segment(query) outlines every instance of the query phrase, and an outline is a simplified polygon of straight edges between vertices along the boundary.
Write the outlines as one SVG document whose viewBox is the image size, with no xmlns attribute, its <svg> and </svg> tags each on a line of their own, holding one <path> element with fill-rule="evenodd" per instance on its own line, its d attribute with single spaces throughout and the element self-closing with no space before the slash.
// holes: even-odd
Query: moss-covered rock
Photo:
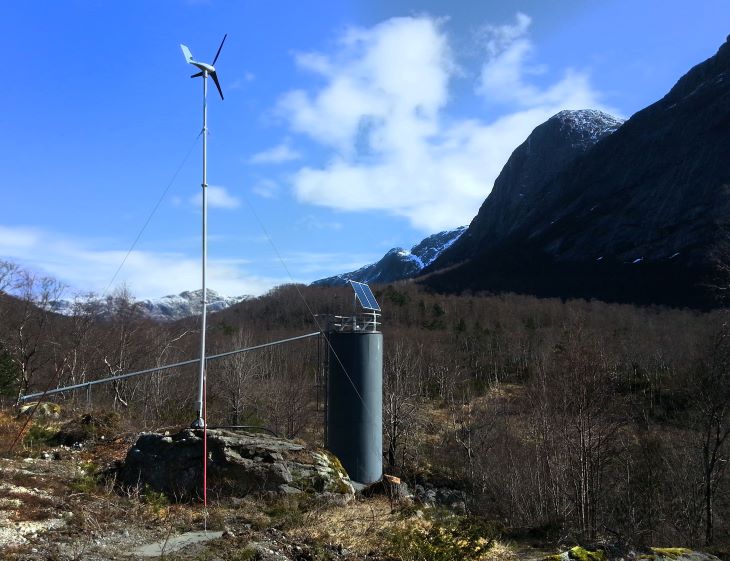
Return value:
<svg viewBox="0 0 730 561">
<path fill-rule="evenodd" d="M 32 415 L 35 417 L 41 419 L 56 419 L 60 418 L 62 410 L 61 406 L 58 404 L 50 402 L 28 402 L 19 407 L 19 416 Z"/>
<path fill-rule="evenodd" d="M 649 552 L 643 554 L 638 558 L 649 561 L 719 561 L 719 559 L 713 555 L 685 548 L 673 547 L 651 547 Z"/>
<path fill-rule="evenodd" d="M 110 412 L 95 412 L 81 415 L 73 418 L 64 423 L 60 428 L 54 440 L 56 444 L 71 446 L 82 443 L 99 439 L 112 438 L 119 433 L 121 425 L 121 418 L 118 413 Z"/>
<path fill-rule="evenodd" d="M 579 546 L 575 546 L 568 551 L 568 558 L 577 561 L 606 561 L 606 555 L 604 551 L 599 549 L 592 550 Z"/>
<path fill-rule="evenodd" d="M 692 551 L 686 548 L 657 548 L 653 547 L 649 549 L 651 549 L 655 556 L 666 557 L 672 559 L 676 559 L 680 556 L 692 553 Z"/>
<path fill-rule="evenodd" d="M 567 551 L 545 557 L 542 561 L 720 561 L 713 555 L 684 548 L 673 547 L 665 548 L 656 547 L 646 548 L 634 548 L 610 546 L 584 547 L 576 546 Z"/>
</svg>

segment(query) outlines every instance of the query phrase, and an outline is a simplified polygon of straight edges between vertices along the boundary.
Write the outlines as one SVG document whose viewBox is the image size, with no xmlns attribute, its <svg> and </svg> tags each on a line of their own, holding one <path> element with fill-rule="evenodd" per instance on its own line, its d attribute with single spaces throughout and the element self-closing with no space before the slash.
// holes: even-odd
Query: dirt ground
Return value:
<svg viewBox="0 0 730 561">
<path fill-rule="evenodd" d="M 346 505 L 325 504 L 310 500 L 304 506 L 301 499 L 224 498 L 212 496 L 207 511 L 200 503 L 172 504 L 163 496 L 152 491 L 119 488 L 109 470 L 116 460 L 122 460 L 136 435 L 101 439 L 79 446 L 34 447 L 0 459 L 0 559 L 12 561 L 91 561 L 148 559 L 230 561 L 258 560 L 265 561 L 323 561 L 339 559 L 394 559 L 383 552 L 382 544 L 393 529 L 421 523 L 422 512 L 414 505 L 405 511 L 382 496 L 357 499 Z M 509 548 L 503 546 L 497 559 L 517 559 Z"/>
<path fill-rule="evenodd" d="M 431 524 L 425 505 L 394 503 L 384 496 L 358 497 L 347 504 L 336 505 L 308 495 L 276 497 L 210 497 L 207 509 L 200 503 L 171 503 L 165 496 L 150 489 L 120 488 L 113 471 L 137 438 L 137 433 L 117 433 L 108 419 L 79 417 L 80 422 L 45 421 L 23 429 L 23 419 L 0 412 L 0 561 L 85 561 L 155 559 L 193 561 L 334 561 L 339 559 L 385 561 L 400 559 L 388 547 L 394 533 L 406 533 L 412 528 L 427 531 Z M 517 561 L 543 558 L 546 552 L 516 548 L 513 544 L 490 542 L 479 561 Z M 14 433 L 26 435 L 10 453 Z M 57 445 L 59 434 L 65 437 L 60 440 L 71 445 Z"/>
</svg>

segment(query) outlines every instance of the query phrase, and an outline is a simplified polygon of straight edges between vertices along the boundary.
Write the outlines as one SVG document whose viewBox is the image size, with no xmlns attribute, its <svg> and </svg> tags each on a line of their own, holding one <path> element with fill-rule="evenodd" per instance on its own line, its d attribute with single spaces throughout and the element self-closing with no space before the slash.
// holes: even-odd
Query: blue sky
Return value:
<svg viewBox="0 0 730 561">
<path fill-rule="evenodd" d="M 100 292 L 123 283 L 139 298 L 156 297 L 200 286 L 200 171 L 201 85 L 183 59 L 178 43 L 186 43 L 198 59 L 211 60 L 224 33 L 229 36 L 217 65 L 226 100 L 209 97 L 210 286 L 226 295 L 259 294 L 282 282 L 308 282 L 372 262 L 393 246 L 410 247 L 428 234 L 470 222 L 512 150 L 539 124 L 560 109 L 598 108 L 625 118 L 663 96 L 686 70 L 714 54 L 727 37 L 730 5 L 727 1 L 497 1 L 239 2 L 161 0 L 113 2 L 89 1 L 4 3 L 0 20 L 0 47 L 5 65 L 0 143 L 4 195 L 0 213 L 0 256 L 64 281 L 72 292 Z M 118 276 L 113 275 L 182 162 L 181 169 Z"/>
</svg>

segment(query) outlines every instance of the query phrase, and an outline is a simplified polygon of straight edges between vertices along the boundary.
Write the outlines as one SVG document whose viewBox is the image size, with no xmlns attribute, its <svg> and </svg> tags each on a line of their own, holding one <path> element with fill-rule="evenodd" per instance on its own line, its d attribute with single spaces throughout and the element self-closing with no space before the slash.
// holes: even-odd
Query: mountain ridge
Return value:
<svg viewBox="0 0 730 561">
<path fill-rule="evenodd" d="M 565 166 L 538 188 L 543 195 L 523 216 L 515 226 L 491 236 L 495 230 L 491 223 L 473 222 L 463 240 L 479 239 L 478 251 L 461 251 L 458 243 L 424 271 L 430 274 L 424 282 L 433 289 L 446 291 L 475 290 L 525 292 L 544 296 L 583 297 L 644 304 L 663 304 L 704 308 L 718 305 L 710 287 L 717 282 L 718 260 L 727 260 L 728 210 L 730 206 L 730 63 L 730 45 L 726 41 L 714 56 L 688 71 L 664 97 L 633 115 L 623 125 Z M 493 215 L 505 209 L 490 195 L 483 206 Z"/>
<path fill-rule="evenodd" d="M 201 297 L 202 289 L 184 291 L 176 295 L 168 295 L 154 299 L 132 300 L 131 305 L 141 312 L 146 318 L 159 321 L 175 321 L 187 317 L 199 315 L 202 309 Z M 248 295 L 231 297 L 223 296 L 211 289 L 207 289 L 207 311 L 213 313 L 223 310 L 250 298 Z M 63 299 L 50 302 L 50 311 L 64 315 L 73 315 L 75 306 L 79 304 L 83 305 L 96 304 L 103 306 L 105 300 L 96 297 L 82 298 L 74 300 Z"/>
<path fill-rule="evenodd" d="M 454 243 L 466 229 L 465 225 L 452 230 L 447 230 L 428 236 L 416 244 L 409 250 L 399 247 L 392 248 L 377 262 L 364 266 L 357 270 L 332 276 L 317 280 L 310 284 L 317 286 L 338 286 L 347 284 L 348 279 L 368 283 L 385 283 L 408 279 L 416 276 L 426 267 L 436 260 L 440 254 Z"/>
<path fill-rule="evenodd" d="M 589 150 L 600 141 L 614 133 L 623 125 L 623 120 L 596 110 L 563 110 L 536 127 L 522 144 L 515 149 L 495 181 L 493 188 L 463 236 L 450 248 L 439 256 L 431 269 L 442 268 L 464 259 L 469 255 L 478 253 L 495 238 L 506 236 L 513 232 L 533 209 L 551 194 L 545 189 L 548 181 L 563 170 L 565 166 Z"/>
</svg>

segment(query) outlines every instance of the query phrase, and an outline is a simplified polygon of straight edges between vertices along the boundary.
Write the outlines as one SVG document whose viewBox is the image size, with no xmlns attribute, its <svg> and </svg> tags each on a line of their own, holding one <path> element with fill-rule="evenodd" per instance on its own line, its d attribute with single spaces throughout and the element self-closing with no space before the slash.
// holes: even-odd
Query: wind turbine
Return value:
<svg viewBox="0 0 730 561">
<path fill-rule="evenodd" d="M 200 361 L 198 385 L 198 394 L 196 402 L 196 420 L 191 424 L 192 428 L 205 428 L 205 413 L 204 409 L 206 380 L 205 370 L 206 362 L 206 333 L 207 311 L 206 273 L 207 259 L 207 128 L 207 77 L 211 77 L 222 99 L 223 95 L 217 75 L 215 65 L 227 36 L 226 33 L 211 64 L 196 61 L 188 47 L 182 44 L 180 46 L 187 62 L 200 70 L 200 72 L 193 74 L 191 78 L 203 77 L 203 126 L 202 130 L 203 140 L 203 155 L 202 188 L 203 201 L 202 206 L 202 304 L 201 319 Z"/>
</svg>

